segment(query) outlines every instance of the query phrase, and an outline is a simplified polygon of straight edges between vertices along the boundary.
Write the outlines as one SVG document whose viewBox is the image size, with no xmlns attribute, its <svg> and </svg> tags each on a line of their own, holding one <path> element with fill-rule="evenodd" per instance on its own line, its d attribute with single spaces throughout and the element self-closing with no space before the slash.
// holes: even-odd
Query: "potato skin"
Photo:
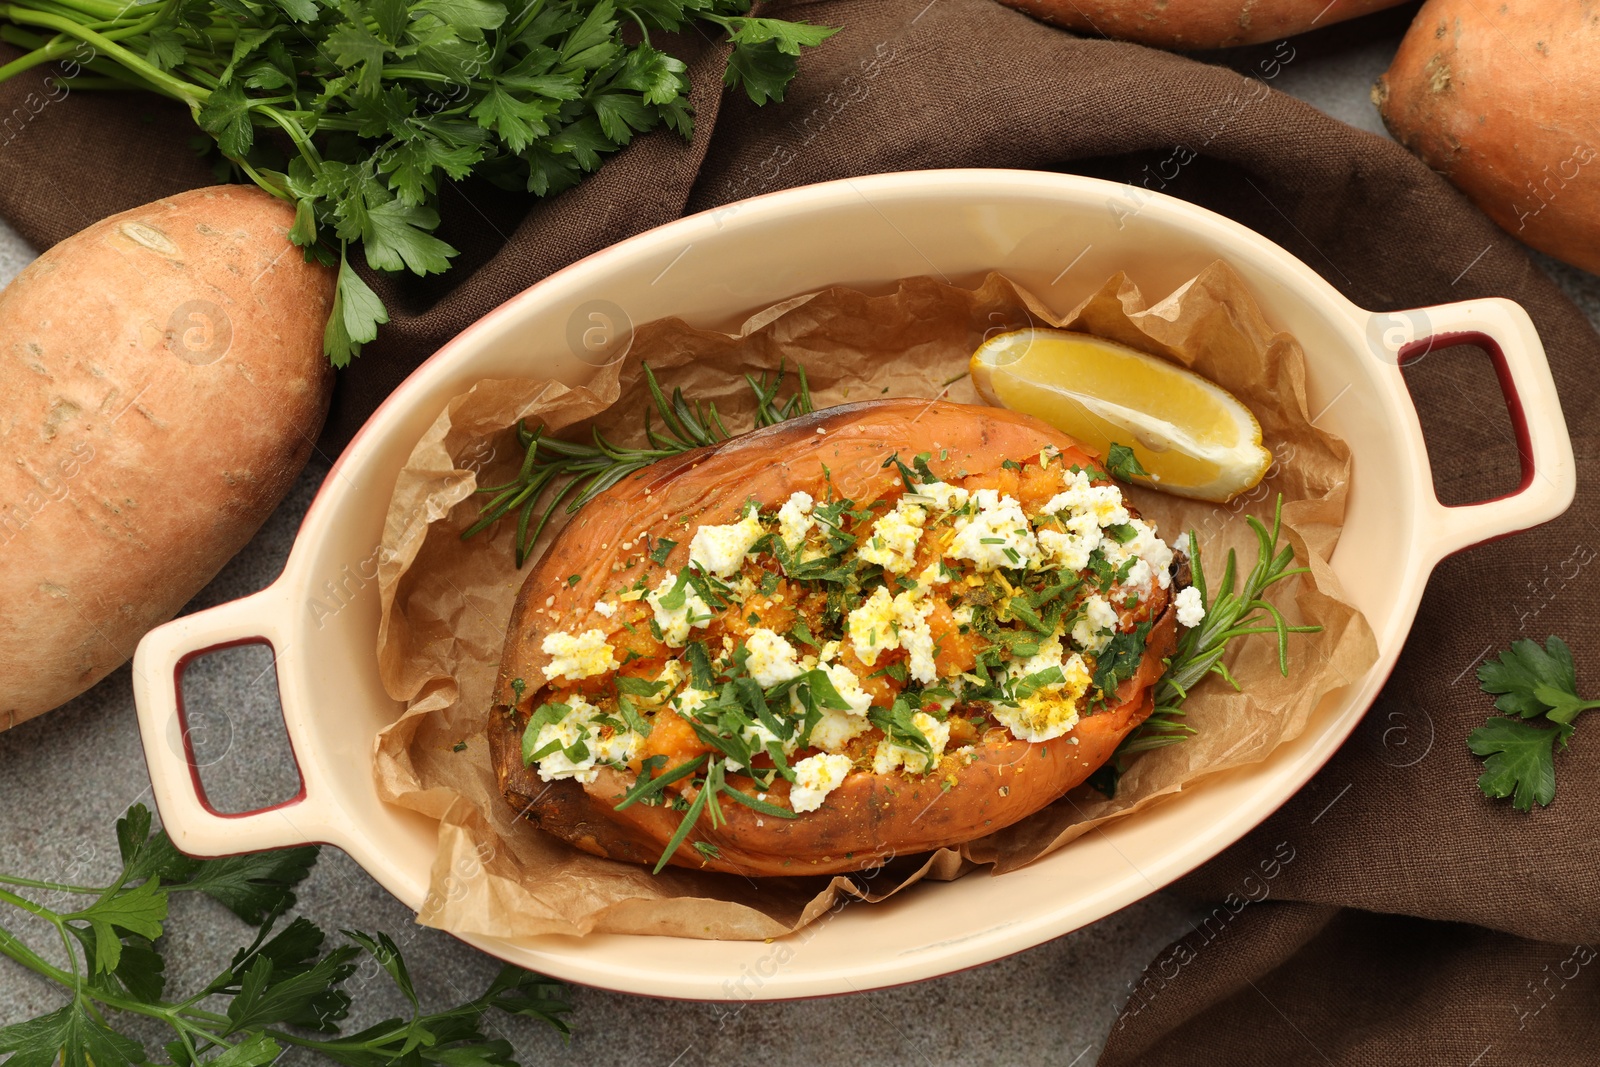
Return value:
<svg viewBox="0 0 1600 1067">
<path fill-rule="evenodd" d="M 333 296 L 333 272 L 305 262 L 286 238 L 294 208 L 253 187 L 225 186 L 187 192 L 100 221 L 48 250 L 0 293 L 0 500 L 0 730 L 65 703 L 129 658 L 143 633 L 174 616 L 253 535 L 303 467 L 327 410 L 333 378 L 320 341 Z"/>
<path fill-rule="evenodd" d="M 1531 246 L 1589 271 L 1600 271 L 1600 186 L 1596 182 L 1597 149 L 1592 119 L 1600 110 L 1600 8 L 1591 3 L 1548 3 L 1526 0 L 1481 4 L 1466 0 L 1430 0 L 1419 12 L 1388 71 L 1375 83 L 1373 98 L 1391 135 L 1450 181 L 1505 230 Z"/>
<path fill-rule="evenodd" d="M 834 407 L 652 465 L 591 502 L 559 536 L 526 579 L 511 620 L 499 684 L 499 700 L 487 722 L 491 756 L 506 801 L 547 831 L 593 854 L 653 865 L 677 827 L 679 812 L 637 804 L 619 813 L 613 810 L 634 776 L 606 769 L 587 787 L 571 779 L 546 784 L 521 760 L 520 737 L 530 709 L 542 702 L 531 686 L 516 708 L 512 679 L 542 678 L 544 636 L 555 630 L 606 625 L 586 607 L 633 577 L 625 548 L 643 525 L 683 532 L 667 568 L 683 567 L 687 559 L 686 526 L 733 521 L 749 497 L 778 502 L 797 489 L 819 493 L 818 461 L 827 464 L 839 493 L 857 500 L 875 499 L 899 480 L 880 465 L 889 452 L 946 451 L 956 465 L 969 456 L 976 463 L 1035 455 L 1048 444 L 1061 448 L 1071 462 L 1093 462 L 1071 439 L 1025 414 L 934 401 L 895 399 Z M 1149 606 L 1155 619 L 1139 671 L 1118 689 L 1118 706 L 1084 718 L 1067 736 L 1031 745 L 996 727 L 984 734 L 970 763 L 949 754 L 925 776 L 852 772 L 819 809 L 792 820 L 762 816 L 736 803 L 722 806 L 727 823 L 714 831 L 703 817 L 692 838 L 717 847 L 710 857 L 683 844 L 671 861 L 678 865 L 753 875 L 828 874 L 877 866 L 891 858 L 970 840 L 1034 813 L 1086 779 L 1151 711 L 1150 692 L 1175 644 L 1175 617 L 1164 592 Z M 786 799 L 788 785 L 780 780 L 770 792 Z M 750 791 L 748 778 L 729 781 Z"/>
<path fill-rule="evenodd" d="M 1173 50 L 1200 50 L 1232 47 L 1272 41 L 1399 5 L 1406 0 L 1340 0 L 1330 5 L 1327 0 L 1191 0 L 1182 3 L 1163 0 L 1000 0 L 1004 3 L 1043 20 L 1086 34 L 1096 34 Z"/>
</svg>

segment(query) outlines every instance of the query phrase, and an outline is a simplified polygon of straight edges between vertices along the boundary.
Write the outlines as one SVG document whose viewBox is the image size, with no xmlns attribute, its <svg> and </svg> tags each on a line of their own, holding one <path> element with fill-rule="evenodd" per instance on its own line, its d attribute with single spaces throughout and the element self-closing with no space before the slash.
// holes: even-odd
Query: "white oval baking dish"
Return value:
<svg viewBox="0 0 1600 1067">
<path fill-rule="evenodd" d="M 369 769 L 374 734 L 401 711 L 379 684 L 375 655 L 378 603 L 371 567 L 397 470 L 448 399 L 484 378 L 553 374 L 575 382 L 591 372 L 566 341 L 575 313 L 608 301 L 638 324 L 671 314 L 708 327 L 794 294 L 836 284 L 872 287 L 921 273 L 962 281 L 998 269 L 1064 311 L 1119 269 L 1156 298 L 1220 257 L 1241 273 L 1273 326 L 1296 334 L 1308 353 L 1310 409 L 1353 449 L 1354 468 L 1346 526 L 1332 564 L 1377 635 L 1380 657 L 1367 674 L 1325 700 L 1306 733 L 1260 765 L 1222 775 L 1003 877 L 976 875 L 906 895 L 885 906 L 843 909 L 797 936 L 771 944 L 625 936 L 469 940 L 491 954 L 560 978 L 634 993 L 705 999 L 775 999 L 857 991 L 934 976 L 999 958 L 1092 922 L 1176 879 L 1242 836 L 1309 779 L 1353 729 L 1394 666 L 1432 567 L 1450 552 L 1552 519 L 1568 507 L 1575 489 L 1573 453 L 1540 341 L 1524 310 L 1491 298 L 1393 314 L 1360 310 L 1291 254 L 1241 225 L 1179 200 L 1077 176 L 1002 170 L 951 170 L 867 176 L 775 193 L 684 219 L 610 247 L 534 285 L 462 333 L 411 375 L 372 417 L 332 470 L 307 515 L 281 578 L 257 595 L 173 621 L 145 637 L 134 660 L 135 692 L 156 803 L 177 847 L 200 856 L 316 842 L 341 847 L 410 908 L 422 907 L 435 854 L 435 823 L 378 801 Z M 178 685 L 184 663 L 205 651 L 252 640 L 271 643 L 285 721 L 304 787 L 276 809 L 221 815 L 206 802 L 188 745 Z M 1398 365 L 1406 355 L 1460 339 L 1481 344 L 1495 359 L 1523 457 L 1522 485 L 1506 498 L 1464 507 L 1442 507 L 1434 493 L 1422 433 Z M 331 585 L 344 605 L 336 613 L 312 610 Z"/>
</svg>

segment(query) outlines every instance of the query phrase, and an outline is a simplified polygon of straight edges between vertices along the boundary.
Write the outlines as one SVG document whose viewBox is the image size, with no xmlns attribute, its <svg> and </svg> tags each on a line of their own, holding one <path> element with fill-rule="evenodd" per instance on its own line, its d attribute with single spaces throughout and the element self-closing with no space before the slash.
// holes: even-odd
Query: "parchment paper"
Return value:
<svg viewBox="0 0 1600 1067">
<path fill-rule="evenodd" d="M 669 318 L 637 328 L 625 353 L 576 389 L 543 379 L 487 380 L 452 400 L 416 446 L 396 485 L 379 554 L 381 675 L 388 692 L 408 709 L 377 738 L 374 771 L 382 798 L 440 821 L 439 849 L 420 922 L 458 933 L 506 936 L 608 932 L 739 939 L 779 937 L 809 923 L 847 896 L 875 902 L 922 881 L 961 877 L 986 864 L 997 874 L 1035 860 L 1108 819 L 1127 815 L 1210 774 L 1258 761 L 1303 731 L 1321 697 L 1358 679 L 1376 659 L 1375 639 L 1326 564 L 1342 525 L 1350 462 L 1344 443 L 1312 425 L 1306 402 L 1304 354 L 1292 336 L 1272 332 L 1236 273 L 1219 261 L 1152 306 L 1120 273 L 1063 318 L 998 274 L 972 289 L 914 277 L 883 297 L 838 287 L 800 296 L 750 315 L 736 334 L 706 331 Z M 975 403 L 966 362 L 986 335 L 1031 325 L 1057 325 L 1113 339 L 1184 364 L 1227 388 L 1254 412 L 1277 459 L 1262 485 L 1224 506 L 1131 489 L 1136 506 L 1169 542 L 1185 529 L 1196 531 L 1208 577 L 1215 584 L 1230 546 L 1247 569 L 1257 556 L 1245 513 L 1270 521 L 1273 499 L 1282 492 L 1287 536 L 1312 574 L 1276 586 L 1273 599 L 1292 623 L 1320 623 L 1322 633 L 1291 637 L 1289 677 L 1280 676 L 1271 638 L 1237 641 L 1225 660 L 1243 692 L 1214 677 L 1195 688 L 1185 706 L 1195 737 L 1134 758 L 1113 801 L 1084 786 L 1025 821 L 956 849 L 896 860 L 880 871 L 845 877 L 759 879 L 671 868 L 654 877 L 646 868 L 589 856 L 512 817 L 490 766 L 484 728 L 509 616 L 523 575 L 514 568 L 512 521 L 463 543 L 483 498 L 474 489 L 508 481 L 522 459 L 512 429 L 520 418 L 581 439 L 595 425 L 614 442 L 639 445 L 649 396 L 639 366 L 647 361 L 665 386 L 714 403 L 732 431 L 748 428 L 752 406 L 743 376 L 804 364 L 818 406 L 888 395 L 935 396 Z M 534 550 L 542 553 L 557 522 Z"/>
</svg>

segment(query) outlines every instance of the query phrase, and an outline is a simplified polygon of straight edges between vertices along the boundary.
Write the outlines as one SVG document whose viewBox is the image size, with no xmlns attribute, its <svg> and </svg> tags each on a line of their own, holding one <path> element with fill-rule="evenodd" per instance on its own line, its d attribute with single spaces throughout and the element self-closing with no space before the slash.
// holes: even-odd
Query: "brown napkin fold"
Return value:
<svg viewBox="0 0 1600 1067">
<path fill-rule="evenodd" d="M 1530 310 L 1549 353 L 1580 463 L 1578 501 L 1565 517 L 1539 530 L 1471 550 L 1438 568 L 1397 671 L 1364 725 L 1308 787 L 1245 839 L 1177 885 L 1213 909 L 1190 936 L 1153 961 L 1117 1024 L 1101 1063 L 1325 1063 L 1584 1064 L 1596 1062 L 1600 992 L 1600 726 L 1581 721 L 1571 752 L 1557 756 L 1559 794 L 1553 807 L 1526 815 L 1479 796 L 1464 738 L 1491 710 L 1472 677 L 1477 661 L 1518 637 L 1560 633 L 1574 646 L 1586 695 L 1600 691 L 1600 626 L 1589 607 L 1597 593 L 1596 397 L 1600 394 L 1600 338 L 1520 248 L 1399 147 L 1331 120 L 1255 77 L 1130 45 L 1077 39 L 984 0 L 830 0 L 768 9 L 845 30 L 807 59 L 785 105 L 761 110 L 717 87 L 718 46 L 693 39 L 698 135 L 688 147 L 664 132 L 643 138 L 581 187 L 543 204 L 470 185 L 445 196 L 446 236 L 464 250 L 459 266 L 441 280 L 384 282 L 394 322 L 344 378 L 324 446 L 331 453 L 419 359 L 490 308 L 558 267 L 640 230 L 727 201 L 818 180 L 926 166 L 1004 166 L 1067 170 L 1144 184 L 1224 212 L 1286 246 L 1360 305 L 1402 309 L 1492 294 L 1512 298 Z M 188 151 L 186 118 L 155 99 L 77 93 L 47 106 L 0 141 L 0 214 L 42 247 L 101 216 L 211 178 Z M 1514 484 L 1515 456 L 1498 390 L 1482 359 L 1454 351 L 1431 354 L 1412 377 L 1443 499 L 1477 500 Z M 0 116 L 45 90 L 34 75 L 0 87 Z"/>
</svg>

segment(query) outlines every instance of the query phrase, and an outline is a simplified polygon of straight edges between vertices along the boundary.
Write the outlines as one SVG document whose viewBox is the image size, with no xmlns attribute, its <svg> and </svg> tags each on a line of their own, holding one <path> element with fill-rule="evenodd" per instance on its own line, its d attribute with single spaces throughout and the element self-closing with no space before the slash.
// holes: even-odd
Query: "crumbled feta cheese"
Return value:
<svg viewBox="0 0 1600 1067">
<path fill-rule="evenodd" d="M 1147 596 L 1150 584 L 1153 578 L 1153 573 L 1149 564 L 1145 559 L 1139 558 L 1133 564 L 1129 570 L 1122 584 L 1122 591 L 1124 599 L 1129 595 Z"/>
<path fill-rule="evenodd" d="M 539 759 L 537 765 L 539 777 L 546 782 L 574 778 L 582 782 L 592 782 L 597 775 L 594 750 L 587 744 L 590 737 L 586 719 L 570 714 L 559 722 L 542 726 L 535 742 L 535 751 L 539 751 L 556 742 L 560 747 Z M 583 759 L 573 760 L 564 750 L 576 747 L 581 741 L 587 750 Z"/>
<path fill-rule="evenodd" d="M 1078 702 L 1091 683 L 1091 675 L 1083 658 L 1075 652 L 1060 660 L 1061 646 L 1056 641 L 1055 658 L 1059 661 L 1050 665 L 1060 667 L 1064 679 L 1062 683 L 1045 686 L 1015 704 L 997 703 L 992 706 L 992 715 L 1018 739 L 1030 742 L 1046 741 L 1063 735 L 1075 727 L 1079 721 Z"/>
<path fill-rule="evenodd" d="M 1021 568 L 1036 565 L 1040 556 L 1040 549 L 1026 516 L 1017 500 L 1009 496 L 1002 496 L 992 489 L 981 489 L 972 495 L 979 507 L 977 516 L 957 518 L 955 525 L 956 533 L 948 551 L 950 557 L 974 561 L 978 571 L 990 571 L 1003 567 Z"/>
<path fill-rule="evenodd" d="M 796 737 L 781 738 L 757 720 L 742 729 L 741 736 L 747 745 L 751 747 L 753 753 L 764 752 L 769 744 L 777 743 L 786 756 L 793 753 L 798 746 Z M 729 757 L 726 761 L 727 770 L 738 771 L 743 769 L 745 765 Z"/>
<path fill-rule="evenodd" d="M 570 711 L 559 722 L 543 724 L 535 741 L 535 751 L 540 751 L 554 743 L 561 746 L 537 760 L 538 775 L 545 782 L 572 778 L 582 782 L 593 782 L 601 765 L 621 765 L 632 759 L 643 739 L 632 731 L 607 732 L 607 728 L 596 725 L 593 720 L 601 714 L 598 708 L 579 697 L 574 697 L 568 704 Z"/>
<path fill-rule="evenodd" d="M 654 681 L 662 687 L 655 696 L 630 697 L 636 703 L 648 706 L 656 706 L 665 701 L 683 682 L 687 676 L 687 669 L 680 660 L 668 660 Z"/>
<path fill-rule="evenodd" d="M 850 705 L 849 713 L 858 716 L 865 716 L 871 705 L 871 696 L 861 686 L 857 675 L 845 665 L 828 663 L 823 668 L 839 696 Z"/>
<path fill-rule="evenodd" d="M 1037 539 L 1046 556 L 1053 562 L 1070 571 L 1080 571 L 1088 567 L 1091 553 L 1102 544 L 1103 536 L 1097 519 L 1091 512 L 1072 516 L 1064 521 L 1066 532 L 1047 529 L 1037 532 Z"/>
<path fill-rule="evenodd" d="M 831 754 L 810 756 L 794 765 L 796 779 L 790 791 L 790 806 L 796 813 L 803 813 L 813 811 L 820 807 L 827 796 L 841 784 L 852 768 L 852 762 L 848 756 Z"/>
<path fill-rule="evenodd" d="M 1085 613 L 1075 624 L 1071 633 L 1072 640 L 1078 647 L 1096 653 L 1108 643 L 1118 621 L 1118 615 L 1105 598 L 1093 593 L 1084 603 Z"/>
<path fill-rule="evenodd" d="M 621 765 L 633 759 L 643 738 L 636 732 L 630 730 L 614 731 L 607 736 L 602 736 L 598 733 L 587 743 L 597 764 Z"/>
<path fill-rule="evenodd" d="M 912 679 L 925 685 L 933 684 L 937 678 L 937 669 L 934 656 L 934 643 L 927 619 L 934 609 L 934 602 L 920 596 L 920 590 L 906 590 L 894 597 L 895 618 L 898 642 L 909 654 L 908 670 Z"/>
<path fill-rule="evenodd" d="M 869 667 L 875 663 L 880 651 L 898 647 L 898 640 L 893 629 L 895 614 L 893 599 L 887 588 L 880 586 L 861 605 L 850 612 L 847 617 L 846 631 L 858 659 Z"/>
<path fill-rule="evenodd" d="M 904 574 L 911 566 L 922 535 L 927 512 L 919 505 L 901 500 L 896 507 L 877 520 L 867 538 L 858 550 L 858 557 L 867 562 L 879 564 L 889 573 Z"/>
<path fill-rule="evenodd" d="M 914 502 L 927 504 L 942 511 L 954 510 L 965 505 L 969 498 L 969 492 L 965 488 L 940 482 L 917 485 L 910 495 Z"/>
<path fill-rule="evenodd" d="M 1196 587 L 1191 586 L 1185 588 L 1178 593 L 1175 602 L 1178 624 L 1187 627 L 1195 627 L 1203 621 L 1206 611 L 1200 592 Z"/>
<path fill-rule="evenodd" d="M 908 667 L 911 677 L 924 684 L 932 684 L 937 676 L 932 635 L 927 619 L 934 608 L 934 602 L 922 596 L 920 589 L 906 590 L 891 598 L 886 587 L 879 586 L 866 601 L 847 616 L 847 631 L 857 658 L 870 667 L 882 652 L 903 647 L 910 655 Z"/>
<path fill-rule="evenodd" d="M 552 658 L 543 668 L 546 679 L 564 678 L 574 681 L 615 670 L 620 664 L 615 658 L 613 647 L 606 642 L 606 634 L 598 629 L 591 629 L 577 635 L 562 631 L 551 633 L 542 640 L 541 650 Z"/>
<path fill-rule="evenodd" d="M 594 611 L 606 618 L 611 618 L 615 616 L 618 607 L 615 602 L 605 601 L 597 601 L 594 605 Z"/>
<path fill-rule="evenodd" d="M 1010 677 L 1019 679 L 1051 669 L 1062 667 L 1064 651 L 1058 633 L 1040 643 L 1038 652 L 1032 656 L 1012 664 L 1008 672 Z"/>
<path fill-rule="evenodd" d="M 848 709 L 823 708 L 821 717 L 812 730 L 809 740 L 810 745 L 828 752 L 841 752 L 850 740 L 869 729 L 871 725 L 866 716 L 871 704 L 871 696 L 862 689 L 854 672 L 841 664 L 826 664 L 822 668 L 827 674 L 837 693 L 850 705 Z M 790 708 L 797 717 L 802 717 L 806 711 L 797 693 L 791 692 Z"/>
<path fill-rule="evenodd" d="M 745 665 L 752 678 L 763 688 L 769 688 L 797 677 L 802 671 L 795 649 L 789 641 L 768 628 L 755 628 L 745 640 L 747 655 Z"/>
<path fill-rule="evenodd" d="M 811 514 L 814 503 L 813 496 L 803 491 L 797 491 L 779 508 L 778 517 L 780 538 L 791 551 L 796 550 L 802 545 L 817 521 Z"/>
<path fill-rule="evenodd" d="M 894 744 L 887 738 L 880 741 L 874 755 L 873 769 L 876 774 L 884 774 L 902 766 L 910 773 L 922 773 L 938 760 L 946 748 L 949 738 L 949 725 L 924 712 L 916 712 L 912 718 L 912 725 L 918 729 L 927 740 L 932 754 L 931 760 L 918 750 Z"/>
<path fill-rule="evenodd" d="M 1169 570 L 1173 557 L 1172 549 L 1157 536 L 1153 528 L 1140 519 L 1133 519 L 1129 524 L 1136 535 L 1126 543 L 1119 543 L 1110 538 L 1103 542 L 1103 549 L 1109 562 L 1116 566 L 1133 557 L 1139 557 L 1147 562 L 1161 588 L 1169 588 L 1171 581 Z"/>
<path fill-rule="evenodd" d="M 813 728 L 809 739 L 812 746 L 831 753 L 842 752 L 850 741 L 870 728 L 872 724 L 864 716 L 833 709 L 825 709 Z"/>
<path fill-rule="evenodd" d="M 951 575 L 943 564 L 942 560 L 934 559 L 918 573 L 915 579 L 920 586 L 930 587 L 950 581 Z"/>
<path fill-rule="evenodd" d="M 1049 500 L 1042 510 L 1050 514 L 1068 511 L 1074 514 L 1092 514 L 1101 527 L 1125 524 L 1129 521 L 1129 515 L 1123 502 L 1120 488 L 1115 485 L 1091 486 L 1087 473 L 1080 469 L 1075 472 L 1064 471 L 1063 478 L 1066 489 Z"/>
<path fill-rule="evenodd" d="M 750 507 L 740 521 L 732 524 L 702 526 L 697 529 L 690 546 L 690 562 L 705 572 L 721 577 L 730 577 L 739 571 L 751 547 L 765 532 L 754 507 Z"/>
<path fill-rule="evenodd" d="M 710 609 L 690 585 L 685 587 L 683 603 L 675 609 L 664 608 L 660 602 L 677 586 L 677 578 L 669 575 L 645 598 L 653 609 L 655 621 L 661 632 L 664 643 L 673 647 L 683 646 L 687 641 L 691 627 L 704 628 L 712 617 Z"/>
<path fill-rule="evenodd" d="M 685 688 L 672 698 L 673 709 L 682 715 L 687 715 L 697 710 L 714 698 L 716 694 L 708 691 L 697 689 L 691 686 Z"/>
<path fill-rule="evenodd" d="M 1191 536 L 1189 532 L 1183 532 L 1169 544 L 1173 552 L 1186 558 L 1192 557 Z"/>
</svg>

